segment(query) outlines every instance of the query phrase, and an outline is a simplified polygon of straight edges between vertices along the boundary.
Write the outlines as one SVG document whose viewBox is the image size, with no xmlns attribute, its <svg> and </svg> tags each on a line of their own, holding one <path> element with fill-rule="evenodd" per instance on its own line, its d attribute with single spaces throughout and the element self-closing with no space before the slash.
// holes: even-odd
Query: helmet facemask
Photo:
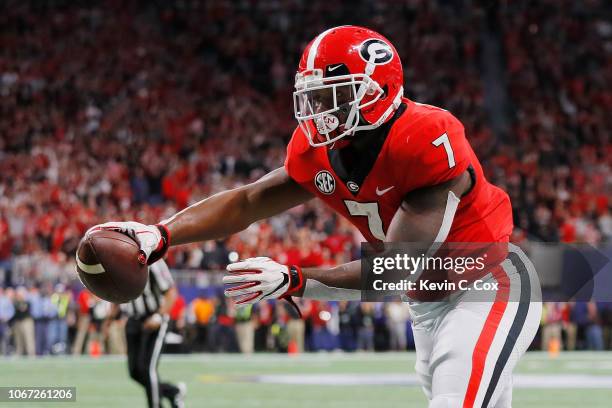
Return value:
<svg viewBox="0 0 612 408">
<path fill-rule="evenodd" d="M 353 135 L 357 130 L 372 128 L 369 124 L 360 124 L 360 111 L 378 101 L 385 94 L 380 86 L 366 74 L 352 74 L 323 78 L 323 71 L 318 69 L 296 74 L 294 97 L 294 113 L 300 127 L 307 137 L 311 145 L 315 147 L 330 145 L 348 135 Z"/>
</svg>

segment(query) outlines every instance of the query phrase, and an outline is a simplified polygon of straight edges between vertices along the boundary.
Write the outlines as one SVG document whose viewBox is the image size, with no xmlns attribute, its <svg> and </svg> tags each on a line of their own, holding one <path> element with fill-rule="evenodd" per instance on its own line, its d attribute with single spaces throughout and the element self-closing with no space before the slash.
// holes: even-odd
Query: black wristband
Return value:
<svg viewBox="0 0 612 408">
<path fill-rule="evenodd" d="M 292 293 L 302 288 L 303 282 L 303 276 L 301 270 L 298 266 L 292 265 L 288 267 L 289 273 L 290 283 L 289 287 L 288 292 Z"/>
</svg>

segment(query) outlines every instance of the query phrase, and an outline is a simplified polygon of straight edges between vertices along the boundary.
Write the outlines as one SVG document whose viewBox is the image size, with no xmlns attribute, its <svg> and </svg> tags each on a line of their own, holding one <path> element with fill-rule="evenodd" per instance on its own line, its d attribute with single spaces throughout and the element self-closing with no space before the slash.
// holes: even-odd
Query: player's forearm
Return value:
<svg viewBox="0 0 612 408">
<path fill-rule="evenodd" d="M 302 290 L 295 295 L 311 299 L 326 300 L 360 300 L 361 296 L 360 288 L 361 284 L 361 261 L 358 260 L 330 268 L 304 268 L 302 271 L 305 282 Z"/>
<path fill-rule="evenodd" d="M 191 206 L 181 211 L 162 223 L 167 226 L 171 239 L 170 245 L 176 245 L 214 239 L 220 239 L 243 230 L 254 221 L 253 217 L 249 217 L 247 193 L 243 187 L 218 193 Z"/>
<path fill-rule="evenodd" d="M 360 289 L 361 275 L 361 261 L 359 260 L 354 261 L 329 268 L 303 268 L 302 271 L 303 275 L 307 282 L 309 280 L 315 280 L 330 286 L 351 289 Z"/>
<path fill-rule="evenodd" d="M 282 166 L 254 182 L 236 189 L 225 191 L 203 200 L 189 207 L 163 222 L 168 229 L 170 237 L 170 245 L 176 245 L 213 239 L 219 239 L 241 231 L 256 221 L 273 216 L 313 198 L 312 194 L 306 191 L 290 178 Z"/>
</svg>

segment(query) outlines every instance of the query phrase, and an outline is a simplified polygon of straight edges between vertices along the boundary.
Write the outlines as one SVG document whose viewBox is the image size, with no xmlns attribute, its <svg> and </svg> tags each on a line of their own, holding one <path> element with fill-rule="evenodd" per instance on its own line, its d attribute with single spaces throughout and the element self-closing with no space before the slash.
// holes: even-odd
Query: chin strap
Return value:
<svg viewBox="0 0 612 408">
<path fill-rule="evenodd" d="M 398 109 L 402 102 L 403 92 L 403 87 L 400 87 L 397 94 L 394 98 L 392 103 L 378 120 L 372 124 L 369 125 L 357 126 L 354 131 L 363 130 L 370 130 L 375 129 L 379 127 Z"/>
<path fill-rule="evenodd" d="M 400 106 L 402 102 L 403 92 L 403 87 L 400 88 L 393 101 L 393 102 L 376 122 L 372 124 L 355 126 L 346 136 L 339 139 L 334 142 L 330 144 L 330 149 L 341 148 L 343 142 L 348 142 L 347 137 L 353 137 L 357 131 L 364 130 L 371 130 L 376 129 L 386 122 L 397 110 Z M 340 146 L 336 146 L 337 143 Z"/>
</svg>

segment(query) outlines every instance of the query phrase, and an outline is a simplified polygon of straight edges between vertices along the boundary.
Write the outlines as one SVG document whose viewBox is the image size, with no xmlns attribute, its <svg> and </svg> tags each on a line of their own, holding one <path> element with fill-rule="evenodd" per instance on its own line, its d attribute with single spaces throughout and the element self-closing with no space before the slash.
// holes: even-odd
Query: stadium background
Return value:
<svg viewBox="0 0 612 408">
<path fill-rule="evenodd" d="M 404 62 L 406 95 L 414 100 L 444 107 L 460 118 L 490 180 L 504 188 L 512 198 L 516 228 L 512 240 L 526 247 L 542 242 L 586 243 L 607 246 L 612 241 L 611 191 L 612 25 L 605 1 L 335 1 L 270 0 L 266 1 L 5 1 L 0 6 L 0 353 L 14 355 L 22 332 L 35 347 L 20 346 L 26 354 L 122 353 L 121 320 L 102 325 L 108 305 L 89 297 L 75 278 L 73 259 L 78 240 L 89 226 L 108 220 L 131 219 L 153 223 L 208 195 L 250 181 L 283 164 L 286 143 L 294 127 L 291 96 L 295 66 L 306 43 L 326 27 L 350 23 L 377 29 L 394 43 Z M 350 304 L 302 302 L 305 319 L 297 319 L 283 303 L 270 303 L 239 312 L 219 294 L 218 273 L 231 258 L 267 254 L 279 260 L 309 266 L 338 264 L 358 255 L 360 238 L 350 225 L 318 203 L 310 203 L 222 241 L 174 248 L 167 257 L 183 295 L 173 311 L 174 331 L 184 341 L 169 351 L 238 352 L 237 324 L 253 326 L 256 351 L 311 350 L 403 350 L 412 348 L 409 317 L 403 304 Z M 606 350 L 612 349 L 612 306 L 604 302 L 548 303 L 533 349 Z M 168 361 L 169 375 L 202 385 L 205 375 L 236 373 L 248 376 L 271 372 L 303 372 L 260 356 L 249 357 L 250 368 L 241 373 L 238 359 L 222 356 Z M 556 360 L 534 353 L 519 370 L 612 375 L 612 358 L 607 354 L 564 354 Z M 402 373 L 412 373 L 409 353 L 374 363 L 366 357 L 301 358 L 305 372 L 386 372 L 388 365 Z M 13 382 L 7 375 L 15 372 L 20 382 L 35 381 L 34 367 L 47 374 L 75 360 L 88 366 L 90 359 L 61 360 L 13 361 L 0 377 L 2 385 Z M 125 401 L 138 401 L 140 391 L 131 387 L 118 361 L 109 356 L 91 370 L 118 373 Z M 396 397 L 423 400 L 415 387 L 395 393 Z M 554 406 L 579 400 L 566 389 Z M 290 342 L 292 330 L 305 331 L 303 344 Z M 82 394 L 106 397 L 85 381 Z M 369 406 L 365 396 L 356 394 L 352 406 Z M 321 399 L 318 405 L 343 406 L 339 399 Z M 519 394 L 525 403 L 538 401 L 538 394 Z M 236 402 L 224 393 L 214 407 Z M 18 302 L 29 304 L 28 313 L 14 313 Z M 63 373 L 61 379 L 69 383 L 82 376 Z M 216 398 L 204 386 L 203 397 Z"/>
</svg>

